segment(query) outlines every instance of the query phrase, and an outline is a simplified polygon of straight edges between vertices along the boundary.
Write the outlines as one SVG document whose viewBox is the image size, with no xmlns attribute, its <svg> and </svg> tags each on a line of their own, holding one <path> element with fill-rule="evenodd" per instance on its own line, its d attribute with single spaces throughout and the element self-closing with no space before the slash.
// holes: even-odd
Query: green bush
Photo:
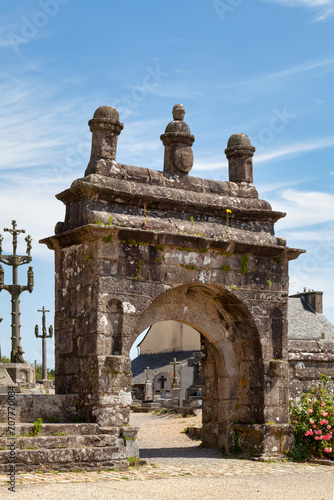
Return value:
<svg viewBox="0 0 334 500">
<path fill-rule="evenodd" d="M 35 369 L 36 381 L 41 381 L 43 377 L 42 374 L 42 364 L 40 363 L 35 363 Z M 50 380 L 55 380 L 55 370 L 53 369 L 47 369 L 47 379 Z"/>
<path fill-rule="evenodd" d="M 323 458 L 334 459 L 333 433 L 334 431 L 334 398 L 333 393 L 326 389 L 326 385 L 331 377 L 327 375 L 321 374 L 320 380 L 316 386 L 310 389 L 307 393 L 303 394 L 300 401 L 290 398 L 289 407 L 291 422 L 295 429 L 295 442 L 293 447 L 288 454 L 292 460 L 297 461 L 309 460 L 311 458 Z"/>
</svg>

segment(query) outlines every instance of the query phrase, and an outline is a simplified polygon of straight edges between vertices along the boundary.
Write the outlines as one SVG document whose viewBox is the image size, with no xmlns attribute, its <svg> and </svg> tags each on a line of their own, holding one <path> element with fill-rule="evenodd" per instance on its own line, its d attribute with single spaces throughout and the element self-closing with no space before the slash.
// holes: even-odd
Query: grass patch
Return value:
<svg viewBox="0 0 334 500">
<path fill-rule="evenodd" d="M 42 418 L 39 418 L 34 422 L 33 429 L 28 435 L 31 436 L 37 436 L 41 433 L 42 429 Z"/>
</svg>

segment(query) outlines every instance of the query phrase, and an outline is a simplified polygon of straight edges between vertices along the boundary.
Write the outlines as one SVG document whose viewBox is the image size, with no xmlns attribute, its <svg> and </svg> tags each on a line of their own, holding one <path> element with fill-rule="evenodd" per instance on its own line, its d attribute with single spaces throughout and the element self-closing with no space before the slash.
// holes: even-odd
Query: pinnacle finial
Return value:
<svg viewBox="0 0 334 500">
<path fill-rule="evenodd" d="M 191 134 L 190 129 L 186 122 L 183 121 L 185 114 L 185 110 L 183 104 L 176 104 L 173 108 L 172 112 L 173 116 L 173 120 L 167 126 L 164 133 L 160 137 L 165 147 L 164 162 L 164 172 L 173 175 L 187 175 L 193 166 L 193 153 L 191 147 L 195 139 L 195 137 Z"/>
<path fill-rule="evenodd" d="M 123 124 L 119 120 L 119 113 L 114 107 L 108 106 L 100 106 L 96 110 L 92 119 L 88 122 L 92 135 L 92 142 L 91 157 L 89 163 L 85 172 L 85 176 L 92 174 L 99 174 L 107 176 L 111 175 L 112 169 L 116 159 L 117 139 L 120 133 L 123 128 Z"/>
<path fill-rule="evenodd" d="M 256 148 L 252 146 L 249 137 L 244 133 L 238 133 L 231 135 L 228 141 L 227 148 L 224 150 L 229 163 L 229 181 L 234 182 L 253 182 L 253 169 L 252 158 Z"/>
</svg>

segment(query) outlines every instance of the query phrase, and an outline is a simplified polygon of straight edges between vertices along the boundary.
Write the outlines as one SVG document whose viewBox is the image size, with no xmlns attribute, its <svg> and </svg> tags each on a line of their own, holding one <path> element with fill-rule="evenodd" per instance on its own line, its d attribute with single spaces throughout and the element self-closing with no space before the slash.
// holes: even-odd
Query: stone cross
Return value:
<svg viewBox="0 0 334 500">
<path fill-rule="evenodd" d="M 201 386 L 201 353 L 199 352 L 194 352 L 193 354 L 193 358 L 189 359 L 188 360 L 188 366 L 193 368 L 193 382 L 192 386 Z"/>
<path fill-rule="evenodd" d="M 38 310 L 38 312 L 42 312 L 42 335 L 39 335 L 39 332 L 38 325 L 35 326 L 35 334 L 36 338 L 42 338 L 42 378 L 43 380 L 47 380 L 47 365 L 46 344 L 46 339 L 48 338 L 52 338 L 53 333 L 53 329 L 52 326 L 49 326 L 49 335 L 47 335 L 46 323 L 45 318 L 45 313 L 50 311 L 45 309 L 43 305 L 42 310 Z"/>
<path fill-rule="evenodd" d="M 158 380 L 160 383 L 160 389 L 162 389 L 163 390 L 165 386 L 165 382 L 167 381 L 166 376 L 165 378 L 162 374 Z"/>
<path fill-rule="evenodd" d="M 12 318 L 11 355 L 11 363 L 24 363 L 22 345 L 21 347 L 20 325 L 19 321 L 20 317 L 20 295 L 23 291 L 27 290 L 31 293 L 34 287 L 33 268 L 30 266 L 27 273 L 27 286 L 20 286 L 18 283 L 18 266 L 31 262 L 32 258 L 30 254 L 31 250 L 31 237 L 28 235 L 25 239 L 27 243 L 27 255 L 23 256 L 16 255 L 18 236 L 21 233 L 25 233 L 25 230 L 16 229 L 17 225 L 16 221 L 12 220 L 12 229 L 4 228 L 4 232 L 8 232 L 12 235 L 13 255 L 2 255 L 2 243 L 3 237 L 0 238 L 0 262 L 1 262 L 12 267 L 13 285 L 4 285 L 4 271 L 0 263 L 0 290 L 7 290 L 11 295 L 12 310 L 11 314 Z"/>
<path fill-rule="evenodd" d="M 177 362 L 175 357 L 174 359 L 173 357 L 173 361 L 169 363 L 173 366 L 173 377 L 172 388 L 179 387 L 179 384 L 178 379 L 176 373 L 176 366 L 181 363 L 179 362 Z"/>
</svg>

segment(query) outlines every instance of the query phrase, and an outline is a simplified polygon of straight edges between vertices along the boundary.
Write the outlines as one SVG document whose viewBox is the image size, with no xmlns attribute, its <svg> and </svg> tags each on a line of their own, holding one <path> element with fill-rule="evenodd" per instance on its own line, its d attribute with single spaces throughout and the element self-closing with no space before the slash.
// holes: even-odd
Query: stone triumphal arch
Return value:
<svg viewBox="0 0 334 500">
<path fill-rule="evenodd" d="M 56 283 L 55 341 L 56 345 L 56 393 L 77 395 L 82 418 L 117 433 L 128 423 L 131 399 L 131 370 L 129 351 L 137 335 L 151 324 L 166 320 L 175 320 L 191 326 L 201 333 L 202 342 L 203 426 L 203 445 L 227 451 L 237 443 L 244 450 L 256 455 L 272 455 L 281 452 L 291 444 L 292 431 L 288 419 L 287 307 L 288 289 L 288 261 L 299 256 L 300 250 L 288 248 L 284 239 L 275 236 L 274 223 L 286 214 L 272 210 L 269 203 L 260 199 L 254 186 L 252 160 L 255 150 L 246 134 L 235 134 L 230 137 L 225 151 L 229 164 L 229 182 L 200 179 L 189 175 L 193 162 L 192 145 L 195 139 L 184 120 L 183 105 L 173 107 L 173 118 L 161 138 L 165 150 L 163 171 L 116 163 L 117 138 L 123 128 L 116 109 L 106 106 L 98 108 L 89 123 L 92 134 L 92 152 L 84 177 L 73 182 L 71 187 L 56 197 L 66 205 L 65 221 L 56 224 L 55 235 L 42 241 L 55 251 Z"/>
</svg>

